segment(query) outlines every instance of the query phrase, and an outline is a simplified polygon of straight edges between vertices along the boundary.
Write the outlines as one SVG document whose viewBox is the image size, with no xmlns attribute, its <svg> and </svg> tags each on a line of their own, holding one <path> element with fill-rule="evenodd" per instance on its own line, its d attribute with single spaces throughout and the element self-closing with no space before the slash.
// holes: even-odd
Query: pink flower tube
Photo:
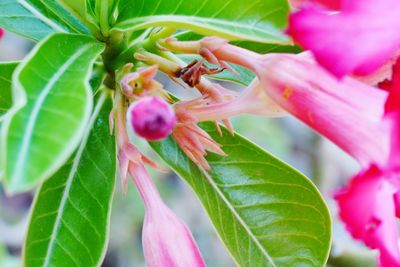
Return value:
<svg viewBox="0 0 400 267">
<path fill-rule="evenodd" d="M 384 112 L 384 104 L 387 96 L 385 92 L 365 85 L 351 78 L 347 78 L 341 82 L 337 80 L 311 60 L 305 59 L 300 56 L 290 55 L 278 55 L 262 62 L 258 73 L 260 81 L 269 96 L 280 106 L 315 130 L 328 138 L 359 161 L 363 166 L 367 166 L 372 162 L 384 162 L 388 155 L 388 137 L 384 124 L 380 122 Z"/>
<path fill-rule="evenodd" d="M 146 211 L 143 229 L 142 238 L 145 259 L 149 267 L 204 267 L 205 263 L 190 231 L 185 224 L 180 221 L 177 217 L 163 202 L 143 165 L 131 163 L 129 167 L 129 171 L 144 202 Z"/>
</svg>

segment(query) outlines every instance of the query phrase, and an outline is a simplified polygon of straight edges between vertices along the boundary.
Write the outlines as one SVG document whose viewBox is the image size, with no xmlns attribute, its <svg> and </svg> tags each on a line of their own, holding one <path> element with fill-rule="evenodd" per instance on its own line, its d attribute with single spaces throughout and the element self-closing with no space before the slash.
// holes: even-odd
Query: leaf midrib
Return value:
<svg viewBox="0 0 400 267">
<path fill-rule="evenodd" d="M 226 204 L 227 208 L 231 211 L 233 215 L 238 221 L 238 222 L 245 230 L 262 253 L 271 264 L 273 267 L 277 267 L 274 262 L 272 258 L 261 244 L 257 238 L 236 210 L 229 202 L 214 181 L 212 177 L 207 173 L 207 171 L 199 167 L 199 168 L 202 173 L 207 179 L 210 184 L 214 189 L 215 191 L 219 196 L 222 201 Z"/>
<path fill-rule="evenodd" d="M 246 29 L 250 29 L 254 32 L 258 31 L 258 32 L 271 34 L 268 32 L 262 31 L 260 27 L 256 27 L 257 30 L 254 29 L 255 27 L 251 25 L 248 25 L 237 23 L 223 19 L 218 18 L 214 18 L 210 19 L 211 18 L 189 15 L 171 15 L 165 14 L 167 15 L 159 15 L 143 16 L 122 21 L 116 24 L 115 27 L 121 27 L 132 24 L 137 27 L 136 23 L 142 21 L 146 22 L 151 20 L 158 21 L 165 21 L 182 22 L 186 24 L 195 24 L 187 20 L 187 18 L 192 18 L 192 20 L 197 21 L 204 22 L 210 24 L 214 21 L 216 22 L 234 27 Z"/>
<path fill-rule="evenodd" d="M 171 23 L 182 23 L 188 25 L 192 25 L 197 27 L 204 28 L 201 24 L 208 24 L 207 29 L 219 32 L 223 32 L 227 34 L 236 36 L 240 36 L 246 39 L 242 33 L 232 32 L 234 31 L 222 30 L 221 28 L 213 27 L 208 26 L 213 25 L 212 21 L 218 22 L 218 24 L 226 25 L 230 27 L 238 28 L 250 31 L 254 34 L 251 34 L 255 36 L 258 34 L 266 35 L 275 37 L 283 40 L 286 37 L 278 31 L 273 28 L 272 25 L 268 29 L 271 31 L 264 31 L 259 27 L 254 27 L 221 19 L 214 19 L 210 20 L 206 18 L 200 17 L 195 17 L 187 15 L 155 15 L 153 16 L 144 16 L 132 19 L 127 20 L 117 23 L 114 27 L 117 29 L 141 29 L 150 25 L 162 23 L 166 24 Z M 251 39 L 258 40 L 264 40 L 264 38 L 259 37 L 255 38 L 255 37 Z"/>
<path fill-rule="evenodd" d="M 60 205 L 57 211 L 57 216 L 54 225 L 46 254 L 45 263 L 44 261 L 43 267 L 49 266 L 50 260 L 60 226 L 60 222 L 61 222 L 70 191 L 76 172 L 77 171 L 91 131 L 97 117 L 105 101 L 106 96 L 104 92 L 100 97 L 96 105 L 92 115 L 87 126 L 87 128 L 83 138 L 73 162 L 73 164 L 69 173 L 64 191 L 61 200 Z"/>
<path fill-rule="evenodd" d="M 51 7 L 48 3 L 48 1 L 45 1 L 41 0 L 41 1 L 47 9 L 51 11 L 58 19 L 70 27 L 78 33 L 82 33 L 82 31 L 75 25 L 71 23 L 70 22 L 66 17 L 58 15 L 56 9 L 55 11 L 52 5 Z M 52 1 L 57 1 L 55 0 L 49 0 Z M 55 3 L 59 4 L 58 2 Z M 68 10 L 67 12 L 69 12 Z"/>
<path fill-rule="evenodd" d="M 33 14 L 34 14 L 34 17 L 38 18 L 38 19 L 46 24 L 53 29 L 59 32 L 66 32 L 64 29 L 54 22 L 45 16 L 33 6 L 24 0 L 17 0 L 18 3 Z"/>
</svg>

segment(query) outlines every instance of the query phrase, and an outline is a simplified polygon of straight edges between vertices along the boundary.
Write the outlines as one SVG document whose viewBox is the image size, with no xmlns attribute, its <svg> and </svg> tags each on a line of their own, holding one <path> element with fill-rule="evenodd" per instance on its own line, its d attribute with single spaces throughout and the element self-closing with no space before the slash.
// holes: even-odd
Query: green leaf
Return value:
<svg viewBox="0 0 400 267">
<path fill-rule="evenodd" d="M 90 2 L 86 0 L 57 0 L 62 3 L 66 6 L 68 7 L 74 12 L 78 14 L 82 17 L 85 17 L 87 10 L 86 5 L 87 7 L 87 2 Z"/>
<path fill-rule="evenodd" d="M 156 0 L 152 1 L 144 0 L 126 0 L 119 3 L 119 16 L 114 29 L 125 31 L 131 31 L 138 30 L 150 27 L 163 26 L 167 26 L 180 29 L 188 29 L 200 34 L 207 35 L 217 35 L 232 40 L 248 40 L 265 43 L 288 43 L 288 38 L 281 31 L 286 25 L 289 8 L 287 0 L 259 0 L 251 2 L 240 0 L 193 0 L 189 2 L 182 0 Z"/>
<path fill-rule="evenodd" d="M 24 248 L 23 259 L 26 267 L 47 267 L 51 266 L 64 267 L 95 267 L 100 265 L 104 257 L 108 239 L 111 205 L 115 184 L 116 163 L 114 138 L 109 134 L 108 117 L 112 104 L 110 99 L 105 100 L 105 94 L 102 94 L 87 126 L 85 135 L 77 151 L 68 163 L 63 166 L 54 176 L 44 183 L 38 192 L 34 204 Z"/>
<path fill-rule="evenodd" d="M 49 34 L 55 31 L 63 31 L 65 30 L 49 19 L 44 16 L 41 16 L 39 12 L 25 1 L 23 0 L 20 2 L 17 0 L 2 0 L 0 3 L 0 27 L 4 28 L 9 31 L 16 33 L 33 40 L 36 41 L 40 40 Z"/>
<path fill-rule="evenodd" d="M 16 62 L 9 62 L 7 63 L 0 63 L 0 130 L 2 126 L 3 115 L 12 107 L 12 80 L 11 82 L 13 72 L 18 65 L 18 63 Z M 3 173 L 3 172 L 0 167 L 0 180 L 1 180 Z M 1 139 L 0 142 L 0 148 L 2 147 L 1 143 Z"/>
<path fill-rule="evenodd" d="M 54 32 L 88 33 L 88 31 L 83 25 L 58 3 L 53 0 L 2 0 L 0 3 L 0 27 L 4 28 L 9 31 L 19 34 L 34 41 L 38 41 L 50 34 Z"/>
<path fill-rule="evenodd" d="M 300 47 L 293 45 L 268 44 L 266 44 L 260 43 L 245 41 L 237 41 L 231 43 L 233 44 L 243 48 L 262 54 L 273 53 L 289 53 L 296 54 L 302 52 L 302 50 Z"/>
<path fill-rule="evenodd" d="M 189 184 L 200 199 L 219 235 L 239 266 L 243 267 L 268 266 L 311 266 L 320 267 L 325 265 L 330 247 L 331 235 L 331 225 L 329 212 L 321 196 L 315 186 L 304 176 L 239 135 L 231 136 L 227 130 L 223 129 L 223 137 L 219 136 L 212 123 L 206 123 L 204 128 L 218 143 L 222 144 L 227 156 L 223 157 L 210 153 L 207 159 L 212 169 L 209 173 L 201 170 L 187 158 L 171 138 L 159 143 L 150 143 L 156 152 Z"/>
<path fill-rule="evenodd" d="M 0 63 L 0 121 L 2 117 L 11 107 L 12 105 L 12 83 L 11 81 L 13 72 L 18 65 L 18 63 L 16 62 L 10 62 L 8 63 Z"/>
<path fill-rule="evenodd" d="M 83 33 L 88 34 L 90 33 L 87 27 L 73 15 L 62 5 L 58 1 L 52 0 L 25 0 L 27 1 L 36 8 L 39 12 L 58 24 L 71 33 Z"/>
<path fill-rule="evenodd" d="M 1 136 L 2 144 L 0 150 L 1 168 L 4 172 L 4 182 L 9 192 L 17 192 L 30 189 L 55 173 L 70 156 L 79 143 L 91 112 L 93 100 L 89 80 L 93 62 L 103 49 L 103 45 L 89 37 L 81 35 L 73 35 L 57 33 L 44 40 L 33 50 L 25 61 L 19 65 L 13 76 L 14 93 L 13 91 L 14 106 L 5 118 Z"/>
</svg>

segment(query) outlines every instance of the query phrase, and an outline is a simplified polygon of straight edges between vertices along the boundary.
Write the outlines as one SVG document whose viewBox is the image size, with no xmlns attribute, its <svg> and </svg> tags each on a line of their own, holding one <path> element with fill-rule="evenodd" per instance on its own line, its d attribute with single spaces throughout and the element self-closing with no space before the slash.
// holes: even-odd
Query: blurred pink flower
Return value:
<svg viewBox="0 0 400 267">
<path fill-rule="evenodd" d="M 345 74 L 352 73 L 359 75 L 366 75 L 371 73 L 386 62 L 400 47 L 400 35 L 398 30 L 400 27 L 400 1 L 396 0 L 364 0 L 360 1 L 348 0 L 342 0 L 340 3 L 340 11 L 334 11 L 323 8 L 318 4 L 304 4 L 301 9 L 290 16 L 289 23 L 288 34 L 292 36 L 295 42 L 307 49 L 313 52 L 318 62 L 339 77 L 343 77 Z"/>
<path fill-rule="evenodd" d="M 391 267 L 400 266 L 399 240 L 396 216 L 396 210 L 394 198 L 399 189 L 398 185 L 392 182 L 385 172 L 373 164 L 370 168 L 362 172 L 353 178 L 348 186 L 337 193 L 335 197 L 339 207 L 339 214 L 346 227 L 353 237 L 364 242 L 368 246 L 373 249 L 378 249 L 380 252 L 379 262 L 381 267 Z"/>
<path fill-rule="evenodd" d="M 5 32 L 1 27 L 0 30 L 0 41 L 3 37 Z"/>
</svg>

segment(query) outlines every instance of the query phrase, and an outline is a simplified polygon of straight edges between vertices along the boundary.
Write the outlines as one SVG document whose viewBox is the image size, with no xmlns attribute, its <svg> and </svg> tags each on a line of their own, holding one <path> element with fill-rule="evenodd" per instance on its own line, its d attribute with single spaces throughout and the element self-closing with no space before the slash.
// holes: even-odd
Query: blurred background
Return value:
<svg viewBox="0 0 400 267">
<path fill-rule="evenodd" d="M 323 194 L 329 206 L 333 219 L 333 244 L 329 266 L 362 267 L 375 267 L 375 254 L 350 238 L 337 218 L 335 204 L 332 200 L 332 196 L 336 189 L 340 188 L 358 169 L 356 162 L 335 146 L 314 133 L 301 123 L 290 117 L 276 119 L 244 115 L 233 119 L 235 130 L 265 149 L 280 159 L 288 163 L 312 179 Z M 208 267 L 230 267 L 235 265 L 221 242 L 216 235 L 212 226 L 200 203 L 187 185 L 173 173 L 160 173 L 150 170 L 152 177 L 166 202 L 188 225 L 192 231 L 200 247 Z M 120 184 L 118 183 L 113 205 L 110 239 L 107 255 L 102 267 L 145 267 L 141 245 L 141 230 L 144 213 L 143 206 L 134 186 L 130 184 L 127 196 L 122 196 Z M 5 196 L 0 184 L 0 267 L 21 267 L 20 255 L 30 208 L 34 192 L 9 197 Z M 0 61 L 10 61 L 21 60 L 34 45 L 30 42 L 6 31 L 4 38 L 0 40 Z M 163 164 L 145 143 L 133 137 L 139 143 L 142 151 L 153 159 Z M 163 76 L 159 78 L 179 96 L 183 90 L 168 82 Z"/>
</svg>

